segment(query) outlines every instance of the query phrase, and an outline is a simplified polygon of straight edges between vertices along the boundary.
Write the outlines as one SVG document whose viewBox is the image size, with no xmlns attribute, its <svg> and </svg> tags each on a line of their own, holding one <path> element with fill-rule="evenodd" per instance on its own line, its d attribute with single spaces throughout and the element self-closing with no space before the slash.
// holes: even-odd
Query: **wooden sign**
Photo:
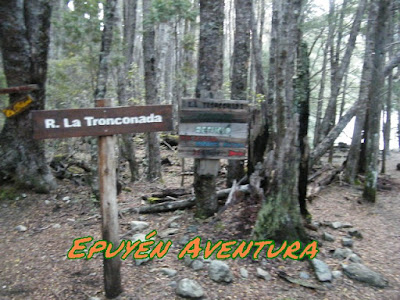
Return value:
<svg viewBox="0 0 400 300">
<path fill-rule="evenodd" d="M 14 103 L 8 107 L 2 110 L 2 111 L 7 118 L 13 117 L 19 114 L 28 109 L 31 104 L 33 101 L 33 100 L 30 95 L 27 95 L 20 100 Z"/>
<path fill-rule="evenodd" d="M 38 139 L 55 138 L 80 137 L 87 136 L 103 136 L 128 133 L 168 131 L 172 130 L 172 105 L 155 105 L 153 106 L 108 107 L 101 108 L 40 111 L 33 111 L 32 116 L 34 132 L 34 138 Z"/>
<path fill-rule="evenodd" d="M 215 159 L 246 159 L 247 153 L 248 119 L 248 102 L 240 100 L 191 99 L 183 99 L 179 116 L 180 121 L 179 130 L 179 156 L 192 158 Z"/>
</svg>

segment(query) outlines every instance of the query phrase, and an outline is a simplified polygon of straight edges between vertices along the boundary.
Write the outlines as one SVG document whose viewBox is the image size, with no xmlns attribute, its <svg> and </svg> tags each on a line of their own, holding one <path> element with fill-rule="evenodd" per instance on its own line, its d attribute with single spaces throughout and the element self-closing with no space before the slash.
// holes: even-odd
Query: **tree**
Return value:
<svg viewBox="0 0 400 300">
<path fill-rule="evenodd" d="M 200 0 L 200 34 L 198 64 L 198 79 L 196 87 L 196 97 L 207 98 L 217 98 L 221 91 L 223 80 L 223 30 L 224 0 Z M 195 190 L 197 210 L 196 215 L 203 218 L 211 216 L 217 211 L 216 182 L 216 178 L 218 174 L 219 164 L 218 160 L 209 160 L 195 159 L 194 190 Z"/>
<path fill-rule="evenodd" d="M 356 14 L 352 24 L 344 55 L 343 56 L 341 61 L 339 63 L 339 56 L 340 50 L 339 48 L 341 39 L 340 28 L 339 29 L 338 40 L 335 52 L 335 45 L 333 39 L 334 35 L 330 35 L 331 39 L 327 42 L 331 44 L 330 45 L 331 73 L 331 93 L 322 124 L 321 125 L 321 132 L 319 135 L 320 139 L 324 138 L 335 125 L 337 100 L 345 73 L 348 71 L 352 54 L 354 50 L 357 37 L 360 30 L 361 24 L 366 6 L 368 0 L 359 0 Z M 335 2 L 334 0 L 330 0 L 331 7 L 333 7 Z M 348 2 L 344 1 L 343 6 Z M 340 21 L 343 22 L 343 16 Z"/>
<path fill-rule="evenodd" d="M 133 61 L 133 55 L 136 26 L 136 14 L 137 0 L 123 0 L 123 34 L 121 44 L 123 58 L 118 67 L 117 88 L 118 102 L 120 106 L 127 106 L 129 97 L 127 90 L 128 79 L 127 79 L 129 71 L 132 67 Z M 136 160 L 134 142 L 133 144 L 132 134 L 123 134 L 121 137 L 121 152 L 123 157 L 128 161 L 131 175 L 131 182 L 137 181 L 139 167 Z"/>
<path fill-rule="evenodd" d="M 145 87 L 146 95 L 145 97 L 147 105 L 158 104 L 158 89 L 156 69 L 155 43 L 155 34 L 154 25 L 151 19 L 151 14 L 152 0 L 143 0 L 143 49 L 144 59 Z M 154 180 L 161 177 L 161 160 L 159 142 L 159 137 L 158 133 L 146 133 L 147 139 L 147 147 L 148 169 L 147 176 L 148 180 Z"/>
<path fill-rule="evenodd" d="M 46 162 L 44 152 L 44 144 L 32 138 L 32 124 L 29 117 L 29 110 L 44 110 L 46 99 L 47 60 L 49 45 L 49 35 L 51 11 L 51 5 L 49 0 L 32 0 L 28 1 L 16 0 L 0 0 L 0 43 L 5 75 L 9 87 L 31 84 L 37 84 L 39 89 L 30 93 L 34 101 L 28 110 L 12 118 L 8 118 L 0 134 L 0 182 L 9 178 L 19 185 L 31 188 L 38 192 L 47 192 L 55 186 L 54 178 Z M 10 94 L 10 105 L 27 95 L 19 93 Z"/>
<path fill-rule="evenodd" d="M 296 62 L 298 55 L 298 48 L 300 44 L 300 24 L 303 1 L 299 0 L 287 0 L 281 1 L 273 0 L 273 10 L 277 15 L 272 24 L 272 30 L 276 30 L 276 40 L 272 41 L 270 55 L 275 61 L 273 70 L 269 73 L 274 83 L 273 89 L 268 92 L 274 96 L 275 112 L 277 123 L 277 134 L 272 142 L 274 147 L 268 149 L 267 159 L 264 163 L 265 172 L 261 174 L 264 178 L 264 191 L 266 200 L 259 212 L 254 229 L 254 234 L 257 239 L 273 239 L 278 242 L 299 240 L 306 241 L 307 239 L 302 223 L 298 202 L 298 179 L 300 159 L 299 143 L 298 138 L 299 114 L 296 108 L 297 105 L 293 79 L 296 72 Z"/>
<path fill-rule="evenodd" d="M 371 4 L 371 9 L 377 8 L 377 16 L 376 27 L 373 36 L 374 44 L 371 84 L 368 95 L 368 107 L 369 111 L 368 120 L 368 131 L 366 137 L 366 177 L 363 194 L 363 198 L 369 202 L 376 202 L 376 195 L 378 171 L 377 169 L 379 152 L 380 120 L 383 103 L 382 99 L 382 95 L 384 84 L 385 43 L 387 23 L 390 4 L 391 0 L 381 0 L 378 2 L 373 1 Z"/>
<path fill-rule="evenodd" d="M 233 55 L 233 61 L 231 81 L 231 99 L 242 100 L 248 99 L 247 98 L 248 65 L 250 57 L 250 32 L 251 28 L 250 25 L 252 9 L 252 0 L 236 0 L 235 2 L 236 20 Z M 244 176 L 244 161 L 240 160 L 229 160 L 228 165 L 228 169 L 227 180 L 228 186 L 232 185 L 233 180 L 237 179 L 238 180 Z"/>
</svg>

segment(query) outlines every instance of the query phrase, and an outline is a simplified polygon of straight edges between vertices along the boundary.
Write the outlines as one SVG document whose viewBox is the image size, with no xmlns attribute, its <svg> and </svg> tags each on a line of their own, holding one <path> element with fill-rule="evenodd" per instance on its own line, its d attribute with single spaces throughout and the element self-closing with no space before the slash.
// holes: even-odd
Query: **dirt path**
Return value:
<svg viewBox="0 0 400 300">
<path fill-rule="evenodd" d="M 336 221 L 350 223 L 363 234 L 363 240 L 356 240 L 353 249 L 368 267 L 383 274 L 390 281 L 390 286 L 384 289 L 372 288 L 344 277 L 325 285 L 318 283 L 309 264 L 305 262 L 278 259 L 253 261 L 249 259 L 227 261 L 234 275 L 234 282 L 228 285 L 214 283 L 209 279 L 207 269 L 193 270 L 177 259 L 177 254 L 182 249 L 181 240 L 200 235 L 203 239 L 218 240 L 227 232 L 233 233 L 232 218 L 227 217 L 228 222 L 203 222 L 194 219 L 192 210 L 140 217 L 150 223 L 149 231 L 155 229 L 159 232 L 166 231 L 170 217 L 178 217 L 179 231 L 171 237 L 173 245 L 169 253 L 161 260 L 154 260 L 137 267 L 130 258 L 123 262 L 122 270 L 124 293 L 120 299 L 180 299 L 175 295 L 174 282 L 186 277 L 199 281 L 206 293 L 205 299 L 400 299 L 400 172 L 395 171 L 396 164 L 400 162 L 400 153 L 392 153 L 388 165 L 388 179 L 390 190 L 379 191 L 379 202 L 371 206 L 360 201 L 361 190 L 336 182 L 325 190 L 309 205 L 314 220 L 322 223 Z M 18 191 L 19 201 L 0 200 L 0 299 L 87 299 L 94 296 L 103 299 L 102 260 L 100 256 L 90 260 L 67 260 L 66 255 L 75 238 L 92 235 L 95 240 L 100 239 L 100 221 L 97 215 L 99 208 L 92 201 L 86 188 L 78 188 L 65 181 L 56 193 L 51 195 L 39 195 L 26 192 L 26 198 Z M 166 187 L 179 187 L 180 179 L 177 175 L 180 171 L 176 159 L 173 167 L 164 167 L 165 185 L 142 182 L 127 186 L 134 192 L 125 191 L 119 198 L 121 206 L 141 204 L 141 197 Z M 321 242 L 318 257 L 328 263 L 331 269 L 340 269 L 340 261 L 332 258 L 332 251 L 340 246 L 340 239 L 346 235 L 348 229 L 335 230 L 323 225 L 318 232 L 309 232 L 319 239 L 324 230 L 336 236 L 335 242 Z M 277 274 L 282 271 L 294 278 L 299 278 L 300 271 L 307 272 L 310 276 L 308 282 L 320 286 L 318 290 L 310 289 L 282 280 Z M 138 215 L 125 215 L 121 220 L 121 234 L 128 232 L 130 221 L 139 219 Z M 268 282 L 256 277 L 257 266 L 267 270 L 273 277 Z M 169 278 L 158 271 L 163 267 L 168 267 L 179 271 L 175 277 Z M 249 273 L 248 279 L 242 279 L 239 272 L 243 266 Z M 15 229 L 19 224 L 27 227 L 26 232 L 19 232 Z"/>
</svg>

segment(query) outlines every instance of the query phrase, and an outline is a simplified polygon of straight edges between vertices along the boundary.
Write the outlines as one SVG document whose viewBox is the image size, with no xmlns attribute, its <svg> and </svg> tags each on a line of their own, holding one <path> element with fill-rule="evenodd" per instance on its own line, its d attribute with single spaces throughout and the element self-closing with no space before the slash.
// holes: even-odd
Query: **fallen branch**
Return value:
<svg viewBox="0 0 400 300">
<path fill-rule="evenodd" d="M 172 211 L 176 210 L 189 208 L 195 205 L 195 201 L 193 197 L 192 199 L 165 202 L 153 205 L 138 207 L 133 207 L 127 208 L 120 210 L 120 213 L 132 213 L 145 214 L 156 213 Z"/>
<path fill-rule="evenodd" d="M 226 188 L 228 189 L 223 189 L 216 192 L 218 200 L 219 199 L 223 199 L 229 196 L 230 192 L 231 192 L 232 188 Z M 247 185 L 242 185 L 237 187 L 237 191 L 238 190 L 245 193 L 250 193 L 250 188 L 249 184 L 245 184 Z"/>
</svg>

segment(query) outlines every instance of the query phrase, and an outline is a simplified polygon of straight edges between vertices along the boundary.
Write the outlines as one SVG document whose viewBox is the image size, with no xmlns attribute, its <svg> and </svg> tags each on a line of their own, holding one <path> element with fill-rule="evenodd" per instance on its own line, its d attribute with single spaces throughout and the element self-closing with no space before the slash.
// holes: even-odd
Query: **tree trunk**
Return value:
<svg viewBox="0 0 400 300">
<path fill-rule="evenodd" d="M 266 171 L 264 188 L 266 201 L 259 212 L 253 233 L 256 239 L 272 239 L 279 243 L 285 240 L 293 241 L 297 240 L 306 241 L 307 239 L 302 223 L 298 202 L 298 179 L 300 164 L 300 154 L 298 140 L 299 115 L 297 113 L 293 79 L 296 71 L 297 48 L 300 42 L 299 20 L 302 9 L 302 0 L 286 0 L 282 1 L 274 0 L 273 5 L 273 10 L 277 15 L 272 25 L 276 31 L 277 39 L 273 41 L 276 52 L 269 53 L 275 59 L 274 70 L 269 75 L 274 76 L 275 88 L 275 95 L 277 126 L 279 134 L 274 140 L 274 148 L 270 153 L 273 157 L 272 162 L 266 161 L 265 166 Z"/>
<path fill-rule="evenodd" d="M 385 49 L 386 27 L 390 3 L 390 0 L 381 0 L 377 3 L 371 3 L 372 6 L 378 6 L 378 14 L 374 36 L 375 46 L 374 44 L 372 78 L 371 85 L 368 97 L 369 112 L 368 125 L 368 133 L 366 138 L 367 142 L 366 155 L 366 177 L 363 194 L 363 198 L 369 202 L 376 202 L 376 194 L 378 171 L 377 172 L 378 163 L 379 147 L 380 125 L 381 124 L 380 119 L 382 107 L 382 101 L 381 101 L 384 84 L 384 75 Z"/>
<path fill-rule="evenodd" d="M 321 77 L 320 86 L 318 97 L 317 110 L 316 118 L 316 122 L 314 130 L 314 138 L 313 143 L 314 147 L 316 147 L 320 141 L 320 136 L 319 136 L 321 129 L 322 106 L 324 101 L 325 85 L 326 77 L 326 73 L 327 59 L 329 48 L 329 44 L 327 41 L 325 44 L 323 56 L 323 61 Z"/>
<path fill-rule="evenodd" d="M 231 84 L 231 99 L 236 100 L 246 100 L 247 96 L 248 68 L 250 56 L 250 28 L 252 1 L 250 0 L 236 0 L 235 2 L 236 20 L 233 55 L 233 60 Z M 229 188 L 234 180 L 240 180 L 244 175 L 244 160 L 229 160 L 228 164 L 227 185 Z"/>
<path fill-rule="evenodd" d="M 352 54 L 355 47 L 355 43 L 360 29 L 362 19 L 366 6 L 367 0 L 359 0 L 357 11 L 351 29 L 349 39 L 347 43 L 345 52 L 342 59 L 341 63 L 335 61 L 335 55 L 333 50 L 331 50 L 331 62 L 334 59 L 331 72 L 331 94 L 322 124 L 321 129 L 321 138 L 325 137 L 328 133 L 335 125 L 336 113 L 336 108 L 337 100 L 344 75 L 348 70 Z M 333 47 L 333 42 L 331 48 Z"/>
<path fill-rule="evenodd" d="M 369 7 L 368 20 L 365 49 L 363 66 L 360 84 L 359 96 L 360 108 L 357 112 L 351 145 L 348 154 L 345 172 L 345 180 L 350 183 L 353 184 L 360 169 L 360 165 L 361 141 L 363 137 L 363 129 L 366 135 L 366 119 L 368 111 L 367 102 L 369 90 L 371 84 L 372 66 L 372 55 L 374 48 L 374 42 L 373 37 L 376 20 L 376 14 L 378 13 L 373 10 L 374 7 Z"/>
<path fill-rule="evenodd" d="M 267 97 L 267 90 L 265 84 L 265 80 L 262 61 L 262 49 L 259 38 L 251 38 L 252 51 L 252 55 L 255 74 L 256 88 L 256 97 L 268 98 L 261 103 L 261 110 L 256 109 L 252 111 L 250 122 L 250 132 L 248 151 L 248 176 L 250 176 L 255 170 L 256 165 L 264 160 L 264 154 L 267 148 L 267 144 L 270 138 L 272 127 L 271 125 L 274 124 L 273 109 L 273 97 Z M 255 15 L 255 1 L 253 1 L 251 12 L 251 29 L 252 37 L 258 37 L 257 22 Z M 276 37 L 276 30 L 273 26 L 271 34 L 270 54 L 274 52 Z M 272 74 L 270 74 L 268 84 L 269 91 L 273 91 L 274 87 L 274 83 Z M 270 66 L 269 70 L 273 69 L 275 56 L 271 55 L 270 58 Z M 273 23 L 277 16 L 277 11 L 274 11 L 273 16 Z"/>
<path fill-rule="evenodd" d="M 32 139 L 32 125 L 29 115 L 29 110 L 41 110 L 45 108 L 45 88 L 47 72 L 47 59 L 48 55 L 51 6 L 48 1 L 42 0 L 21 1 L 17 0 L 0 0 L 0 42 L 5 76 L 9 87 L 32 84 L 36 84 L 40 88 L 30 93 L 34 100 L 29 109 L 16 116 L 6 119 L 5 124 L 0 134 L 0 183 L 4 180 L 12 180 L 19 186 L 30 188 L 38 192 L 46 192 L 55 187 L 55 180 L 46 162 L 43 143 Z M 10 95 L 10 104 L 14 103 L 27 95 L 27 93 L 15 93 Z"/>
<path fill-rule="evenodd" d="M 152 1 L 148 0 L 143 0 L 143 44 L 144 64 L 146 100 L 147 105 L 158 104 L 158 90 L 156 70 L 155 43 L 155 33 L 154 26 L 150 20 L 150 16 L 152 4 Z M 158 133 L 152 133 L 146 133 L 147 139 L 147 152 L 148 164 L 147 179 L 151 181 L 157 179 L 161 179 L 161 159 L 159 143 L 159 137 Z"/>
<path fill-rule="evenodd" d="M 382 154 L 382 162 L 381 173 L 386 173 L 386 159 L 389 154 L 390 150 L 391 123 L 392 105 L 392 100 L 393 78 L 393 73 L 390 69 L 388 76 L 387 82 L 388 82 L 387 88 L 386 105 L 386 119 L 383 123 L 383 134 L 384 148 Z M 393 4 L 392 2 L 388 23 L 388 36 L 387 43 L 389 48 L 388 53 L 389 59 L 392 59 L 393 56 L 394 30 L 393 22 L 394 18 Z"/>
<path fill-rule="evenodd" d="M 196 89 L 196 97 L 207 98 L 217 98 L 222 88 L 223 80 L 223 26 L 224 4 L 224 0 L 200 0 L 200 34 L 198 64 L 198 79 Z M 216 178 L 218 174 L 219 164 L 219 160 L 205 160 L 195 159 L 194 186 L 197 207 L 196 216 L 202 218 L 211 216 L 217 212 L 216 182 Z"/>
<path fill-rule="evenodd" d="M 299 185 L 298 189 L 299 193 L 299 202 L 301 215 L 306 219 L 310 220 L 311 216 L 307 209 L 306 201 L 307 193 L 308 175 L 309 153 L 308 133 L 309 117 L 310 86 L 309 65 L 310 66 L 307 48 L 307 44 L 303 43 L 299 48 L 297 68 L 297 77 L 295 81 L 295 95 L 297 104 L 299 111 L 299 134 L 300 154 L 299 177 Z"/>
<path fill-rule="evenodd" d="M 124 60 L 118 67 L 118 83 L 117 88 L 118 102 L 120 106 L 127 106 L 129 97 L 127 90 L 127 83 L 128 73 L 132 66 L 133 60 L 133 53 L 135 36 L 136 26 L 136 14 L 137 0 L 124 0 L 123 5 L 123 21 L 124 25 L 123 30 L 123 39 L 121 44 L 124 55 Z M 123 134 L 121 137 L 121 155 L 128 161 L 131 175 L 131 182 L 137 181 L 138 177 L 139 167 L 136 160 L 134 143 L 132 134 Z"/>
</svg>

